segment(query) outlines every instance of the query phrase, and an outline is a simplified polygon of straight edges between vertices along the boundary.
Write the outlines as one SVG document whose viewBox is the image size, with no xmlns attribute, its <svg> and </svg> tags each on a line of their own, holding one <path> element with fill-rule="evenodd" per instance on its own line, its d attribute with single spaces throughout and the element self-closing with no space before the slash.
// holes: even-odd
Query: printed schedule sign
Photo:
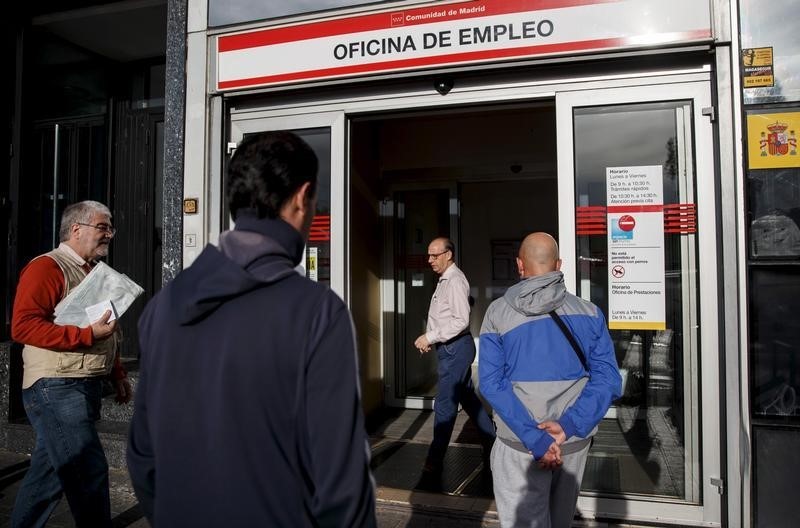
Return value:
<svg viewBox="0 0 800 528">
<path fill-rule="evenodd" d="M 657 166 L 608 167 L 606 171 L 607 195 L 609 302 L 609 329 L 619 329 L 662 330 L 666 328 L 665 305 L 665 277 L 663 201 L 663 168 Z"/>
</svg>

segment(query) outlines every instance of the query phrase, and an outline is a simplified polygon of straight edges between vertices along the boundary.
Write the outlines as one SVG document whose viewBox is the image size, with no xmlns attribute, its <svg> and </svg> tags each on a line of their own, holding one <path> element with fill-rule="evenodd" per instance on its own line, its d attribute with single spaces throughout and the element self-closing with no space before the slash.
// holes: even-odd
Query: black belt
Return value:
<svg viewBox="0 0 800 528">
<path fill-rule="evenodd" d="M 470 336 L 471 334 L 469 330 L 467 330 L 453 337 L 446 341 L 437 344 L 442 345 L 449 345 L 453 343 L 462 337 L 466 336 Z"/>
</svg>

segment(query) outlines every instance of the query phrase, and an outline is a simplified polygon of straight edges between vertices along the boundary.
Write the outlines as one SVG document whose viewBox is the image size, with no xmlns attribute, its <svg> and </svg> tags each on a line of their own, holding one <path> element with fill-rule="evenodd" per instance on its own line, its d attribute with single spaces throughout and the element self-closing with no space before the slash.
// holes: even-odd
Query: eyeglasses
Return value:
<svg viewBox="0 0 800 528">
<path fill-rule="evenodd" d="M 439 253 L 433 254 L 428 253 L 430 254 L 426 255 L 428 256 L 428 260 L 435 259 L 444 254 L 448 252 L 450 250 L 446 250 Z"/>
<path fill-rule="evenodd" d="M 108 224 L 102 223 L 96 225 L 85 223 L 75 222 L 75 224 L 94 228 L 105 233 L 113 236 L 116 232 L 116 228 Z"/>
</svg>

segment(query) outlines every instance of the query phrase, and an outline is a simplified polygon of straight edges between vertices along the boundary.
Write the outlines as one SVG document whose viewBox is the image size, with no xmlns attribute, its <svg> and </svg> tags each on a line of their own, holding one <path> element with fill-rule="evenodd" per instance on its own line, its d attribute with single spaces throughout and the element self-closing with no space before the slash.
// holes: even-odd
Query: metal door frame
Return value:
<svg viewBox="0 0 800 528">
<path fill-rule="evenodd" d="M 322 128 L 329 128 L 331 133 L 331 264 L 331 289 L 344 299 L 346 295 L 346 282 L 345 255 L 347 251 L 346 242 L 346 193 L 345 162 L 345 117 L 343 111 L 285 115 L 272 115 L 268 112 L 260 112 L 232 113 L 230 119 L 230 132 L 227 152 L 231 152 L 247 133 L 276 130 Z M 220 226 L 215 234 L 218 236 Z"/>
<path fill-rule="evenodd" d="M 231 130 L 260 130 L 265 128 L 296 128 L 332 126 L 332 206 L 338 217 L 332 228 L 332 282 L 336 282 L 335 290 L 348 301 L 346 259 L 349 252 L 345 220 L 349 162 L 346 158 L 348 126 L 347 118 L 396 110 L 454 108 L 476 104 L 485 105 L 555 99 L 558 148 L 558 170 L 559 232 L 564 255 L 574 255 L 575 210 L 572 141 L 572 106 L 634 102 L 640 103 L 668 100 L 692 100 L 697 183 L 699 247 L 708 250 L 700 263 L 700 316 L 703 323 L 700 333 L 701 351 L 701 410 L 702 504 L 697 505 L 647 496 L 599 497 L 583 495 L 577 504 L 585 517 L 617 518 L 632 521 L 655 521 L 698 526 L 719 526 L 721 522 L 721 495 L 711 479 L 721 476 L 720 409 L 725 397 L 720 393 L 720 358 L 714 352 L 719 346 L 716 225 L 716 192 L 714 186 L 714 147 L 711 125 L 700 109 L 711 106 L 711 78 L 709 65 L 681 70 L 659 70 L 636 74 L 603 74 L 549 81 L 497 82 L 477 84 L 453 91 L 445 98 L 424 88 L 378 91 L 368 97 L 356 90 L 352 96 L 321 96 L 317 101 L 287 98 L 275 100 L 275 106 L 267 108 L 245 101 L 241 109 L 230 106 Z M 387 328 L 382 329 L 384 355 L 380 358 L 384 380 L 391 379 L 390 362 L 386 361 L 386 350 L 394 344 L 386 342 Z M 567 259 L 563 268 L 568 287 L 574 291 L 576 265 Z M 392 287 L 382 280 L 381 307 L 393 306 Z M 219 167 L 211 172 L 212 185 L 220 181 Z M 382 205 L 381 215 L 387 214 Z"/>
<path fill-rule="evenodd" d="M 697 209 L 699 260 L 699 317 L 702 322 L 698 336 L 700 353 L 697 359 L 700 372 L 698 379 L 699 431 L 692 431 L 694 437 L 686 439 L 696 444 L 699 452 L 695 459 L 694 475 L 700 479 L 701 503 L 697 505 L 653 498 L 630 500 L 589 495 L 581 496 L 578 505 L 580 510 L 604 517 L 649 521 L 656 519 L 675 521 L 686 525 L 717 526 L 721 525 L 721 497 L 717 482 L 721 477 L 720 409 L 720 358 L 713 352 L 719 350 L 718 305 L 716 198 L 714 160 L 713 125 L 701 110 L 711 107 L 710 81 L 685 81 L 645 86 L 627 86 L 619 82 L 600 83 L 591 88 L 557 92 L 556 97 L 558 160 L 559 237 L 563 259 L 562 271 L 569 291 L 575 291 L 577 273 L 575 233 L 575 206 L 573 109 L 578 107 L 671 101 L 691 101 L 693 142 L 694 163 Z"/>
</svg>

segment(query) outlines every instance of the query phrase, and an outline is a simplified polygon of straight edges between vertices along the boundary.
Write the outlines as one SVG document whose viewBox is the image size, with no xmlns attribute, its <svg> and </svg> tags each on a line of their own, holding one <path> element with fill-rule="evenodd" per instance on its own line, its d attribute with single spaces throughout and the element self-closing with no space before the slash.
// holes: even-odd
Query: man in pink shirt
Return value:
<svg viewBox="0 0 800 528">
<path fill-rule="evenodd" d="M 454 426 L 460 404 L 479 429 L 486 462 L 495 436 L 494 427 L 473 387 L 471 366 L 476 354 L 474 342 L 469 330 L 470 305 L 469 300 L 469 284 L 464 274 L 454 262 L 454 244 L 448 238 L 436 238 L 428 246 L 428 260 L 434 272 L 440 277 L 429 307 L 426 331 L 416 339 L 414 345 L 422 353 L 428 353 L 435 344 L 438 361 L 438 387 L 435 402 L 434 437 L 430 446 L 419 487 L 435 491 L 441 488 L 441 476 L 444 458 Z M 483 465 L 488 471 L 488 463 Z"/>
</svg>

